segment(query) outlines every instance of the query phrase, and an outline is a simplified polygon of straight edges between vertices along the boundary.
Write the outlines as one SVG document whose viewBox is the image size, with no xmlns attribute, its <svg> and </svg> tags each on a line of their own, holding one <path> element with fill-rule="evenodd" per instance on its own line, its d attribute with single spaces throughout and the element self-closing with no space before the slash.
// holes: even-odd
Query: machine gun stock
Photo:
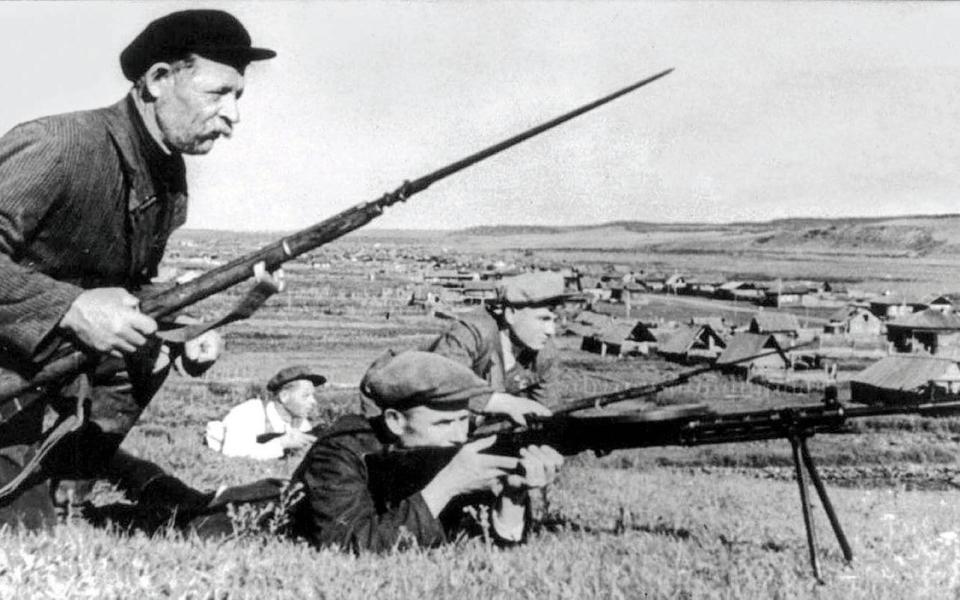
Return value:
<svg viewBox="0 0 960 600">
<path fill-rule="evenodd" d="M 471 440 L 496 434 L 497 440 L 487 452 L 495 454 L 516 455 L 520 449 L 529 445 L 550 445 L 566 456 L 589 450 L 602 454 L 621 449 L 667 446 L 693 446 L 758 441 L 785 438 L 791 442 L 796 477 L 799 487 L 811 565 L 816 579 L 822 580 L 816 549 L 816 538 L 810 508 L 806 475 L 810 477 L 847 562 L 852 561 L 853 553 L 834 510 L 805 441 L 816 433 L 839 433 L 851 419 L 909 414 L 928 416 L 960 415 L 960 400 L 896 406 L 847 406 L 834 402 L 817 405 L 800 405 L 753 411 L 717 413 L 701 405 L 678 406 L 623 414 L 580 416 L 566 414 L 549 417 L 528 417 L 527 427 L 515 427 L 499 422 L 479 426 L 471 436 Z M 416 448 L 369 455 L 366 459 L 371 481 L 375 484 L 374 494 L 389 495 L 388 501 L 395 501 L 409 496 L 424 488 L 455 455 L 459 448 Z"/>
</svg>

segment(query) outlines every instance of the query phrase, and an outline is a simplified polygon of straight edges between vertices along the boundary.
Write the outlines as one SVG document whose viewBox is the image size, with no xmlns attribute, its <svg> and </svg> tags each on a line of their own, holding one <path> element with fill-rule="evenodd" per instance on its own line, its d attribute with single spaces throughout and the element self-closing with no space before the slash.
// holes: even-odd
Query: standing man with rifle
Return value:
<svg viewBox="0 0 960 600">
<path fill-rule="evenodd" d="M 176 348 L 172 354 L 156 342 L 157 321 L 140 311 L 137 294 L 155 277 L 169 234 L 186 221 L 187 193 L 183 154 L 202 155 L 210 151 L 218 138 L 230 136 L 239 119 L 238 102 L 244 88 L 244 71 L 249 62 L 274 57 L 274 51 L 253 47 L 245 27 L 229 13 L 212 10 L 187 10 L 167 15 L 150 23 L 119 55 L 123 74 L 134 85 L 125 99 L 107 108 L 48 117 L 20 125 L 0 139 L 0 364 L 0 379 L 28 382 L 50 360 L 65 355 L 65 342 L 101 358 L 96 368 L 48 390 L 43 399 L 21 409 L 16 398 L 3 398 L 0 427 L 0 523 L 36 528 L 53 522 L 48 479 L 109 476 L 110 464 L 120 444 L 163 381 L 174 359 L 190 374 L 200 373 L 217 359 L 223 343 L 210 331 Z M 50 408 L 57 424 L 72 423 L 55 447 L 45 444 L 44 419 Z M 121 369 L 107 368 L 109 361 L 121 361 Z M 130 457 L 124 456 L 124 468 L 130 469 Z M 47 453 L 45 461 L 30 460 Z"/>
</svg>

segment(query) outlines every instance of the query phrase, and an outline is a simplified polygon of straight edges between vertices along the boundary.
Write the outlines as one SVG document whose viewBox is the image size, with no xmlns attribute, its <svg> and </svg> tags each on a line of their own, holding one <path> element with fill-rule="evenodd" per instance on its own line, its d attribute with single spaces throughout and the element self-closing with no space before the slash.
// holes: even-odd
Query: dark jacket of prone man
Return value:
<svg viewBox="0 0 960 600">
<path fill-rule="evenodd" d="M 418 546 L 428 547 L 440 545 L 460 534 L 477 534 L 484 528 L 473 516 L 481 506 L 489 507 L 495 499 L 491 493 L 475 494 L 453 501 L 437 518 L 432 515 L 419 490 L 405 497 L 384 502 L 375 491 L 383 487 L 367 467 L 366 456 L 394 450 L 396 441 L 378 417 L 368 418 L 358 415 L 349 415 L 339 419 L 330 428 L 314 430 L 318 438 L 292 477 L 293 483 L 301 486 L 305 497 L 293 510 L 293 528 L 296 534 L 318 547 L 336 546 L 355 552 L 369 551 L 378 552 L 391 550 L 404 542 L 403 536 L 408 534 Z M 477 396 L 490 396 L 490 387 L 466 368 L 440 356 L 411 351 L 397 355 L 398 360 L 390 364 L 391 355 L 378 360 L 365 376 L 360 388 L 380 409 L 393 408 L 400 410 L 419 405 L 450 409 L 466 408 Z"/>
</svg>

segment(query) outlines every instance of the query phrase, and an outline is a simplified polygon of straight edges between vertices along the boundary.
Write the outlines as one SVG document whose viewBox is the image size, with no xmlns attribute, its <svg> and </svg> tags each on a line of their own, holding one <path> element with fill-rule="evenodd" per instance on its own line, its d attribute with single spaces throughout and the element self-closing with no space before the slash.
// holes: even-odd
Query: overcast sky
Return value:
<svg viewBox="0 0 960 600">
<path fill-rule="evenodd" d="M 256 44 L 276 49 L 278 58 L 250 66 L 237 132 L 207 156 L 188 160 L 191 203 L 188 227 L 255 230 L 302 228 L 554 116 L 668 67 L 677 68 L 670 76 L 438 184 L 382 217 L 378 227 L 451 228 L 485 224 L 581 224 L 613 220 L 688 221 L 764 220 L 777 217 L 954 213 L 960 201 L 960 4 L 864 3 L 464 3 L 148 2 L 4 3 L 0 3 L 0 42 L 4 79 L 0 103 L 0 130 L 41 115 L 111 105 L 128 91 L 116 56 L 151 19 L 186 7 L 224 7 L 244 21 Z"/>
</svg>

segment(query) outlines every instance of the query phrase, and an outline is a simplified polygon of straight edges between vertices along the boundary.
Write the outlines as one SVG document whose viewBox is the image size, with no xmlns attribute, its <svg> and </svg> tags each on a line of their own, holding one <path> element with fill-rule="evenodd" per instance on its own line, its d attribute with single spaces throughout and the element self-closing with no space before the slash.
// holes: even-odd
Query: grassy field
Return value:
<svg viewBox="0 0 960 600">
<path fill-rule="evenodd" d="M 859 421 L 847 434 L 817 436 L 810 444 L 856 556 L 852 566 L 845 566 L 820 506 L 814 505 L 825 584 L 818 584 L 811 576 L 789 444 L 785 440 L 688 448 L 654 448 L 572 458 L 540 513 L 528 545 L 500 551 L 481 539 L 464 540 L 443 549 L 398 551 L 381 556 L 350 556 L 248 531 L 230 540 L 206 541 L 166 532 L 152 538 L 97 526 L 76 517 L 49 534 L 0 533 L 0 598 L 865 598 L 957 598 L 960 594 L 960 420 L 899 417 Z M 197 381 L 172 376 L 123 447 L 172 471 L 202 490 L 291 473 L 299 457 L 269 463 L 221 457 L 201 444 L 205 421 L 220 417 L 284 364 L 307 363 L 328 375 L 331 385 L 320 394 L 319 423 L 358 408 L 357 382 L 369 363 L 386 349 L 419 346 L 444 325 L 402 307 L 412 281 L 381 272 L 372 281 L 366 274 L 372 266 L 349 264 L 332 276 L 329 269 L 289 269 L 290 293 L 276 297 L 253 319 L 226 328 L 227 354 L 209 373 Z M 569 398 L 672 377 L 683 368 L 654 358 L 610 359 L 578 351 L 574 340 L 564 339 L 564 390 Z M 703 401 L 721 412 L 818 401 L 818 396 L 785 394 L 711 373 L 655 398 L 660 405 Z M 366 238 L 326 248 L 310 260 L 322 262 L 371 245 Z M 678 306 L 654 302 L 634 309 L 665 318 L 678 313 Z M 205 303 L 200 312 L 213 315 L 238 294 L 232 293 Z M 117 494 L 101 484 L 94 499 L 99 505 L 116 501 Z M 400 240 L 397 249 L 417 243 Z"/>
<path fill-rule="evenodd" d="M 741 598 L 799 598 L 886 599 L 955 597 L 960 576 L 960 507 L 942 494 L 891 490 L 839 490 L 832 495 L 856 553 L 853 567 L 845 567 L 823 519 L 818 517 L 826 585 L 817 584 L 809 572 L 795 484 L 759 481 L 752 477 L 652 470 L 610 470 L 572 466 L 550 494 L 550 516 L 526 546 L 506 551 L 491 547 L 479 538 L 441 549 L 399 551 L 380 556 L 355 557 L 266 537 L 240 538 L 214 542 L 168 535 L 149 539 L 139 534 L 126 537 L 82 523 L 61 527 L 54 534 L 6 536 L 0 552 L 0 596 L 7 598 Z"/>
</svg>

